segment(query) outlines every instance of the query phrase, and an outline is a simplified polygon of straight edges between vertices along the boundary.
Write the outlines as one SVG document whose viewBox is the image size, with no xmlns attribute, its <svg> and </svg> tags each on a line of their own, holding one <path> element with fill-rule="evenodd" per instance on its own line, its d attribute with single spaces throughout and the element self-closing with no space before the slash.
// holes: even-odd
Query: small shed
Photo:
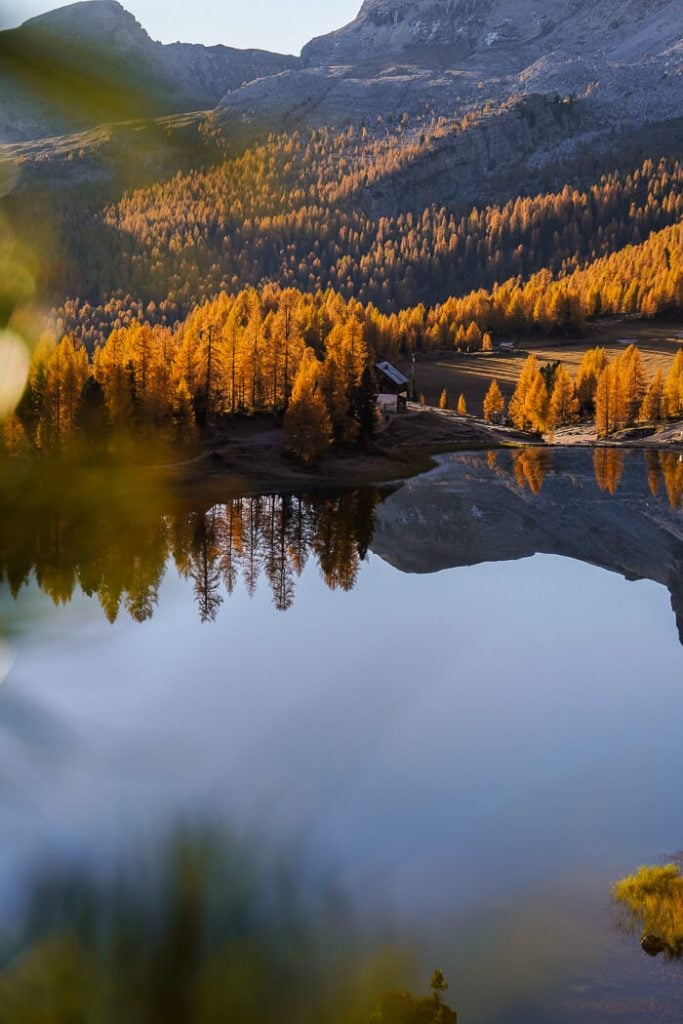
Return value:
<svg viewBox="0 0 683 1024">
<path fill-rule="evenodd" d="M 407 408 L 410 382 L 406 376 L 388 362 L 384 361 L 375 364 L 374 371 L 375 382 L 377 390 L 377 404 L 383 412 L 405 412 Z"/>
<path fill-rule="evenodd" d="M 507 339 L 503 340 L 500 340 L 497 345 L 498 350 L 503 352 L 515 350 L 515 344 L 512 340 Z"/>
</svg>

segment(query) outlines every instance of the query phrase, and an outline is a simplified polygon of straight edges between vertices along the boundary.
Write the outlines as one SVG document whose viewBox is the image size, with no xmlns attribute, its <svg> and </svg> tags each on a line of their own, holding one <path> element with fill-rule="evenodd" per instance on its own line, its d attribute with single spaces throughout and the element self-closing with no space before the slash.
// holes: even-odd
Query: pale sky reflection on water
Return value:
<svg viewBox="0 0 683 1024">
<path fill-rule="evenodd" d="M 586 1019 L 564 1005 L 571 985 L 630 985 L 674 1008 L 681 1002 L 665 977 L 644 975 L 636 943 L 615 935 L 609 904 L 610 882 L 640 864 L 681 848 L 679 783 L 683 754 L 679 739 L 683 708 L 682 652 L 667 589 L 649 581 L 634 583 L 584 563 L 550 555 L 419 575 L 403 574 L 371 553 L 351 592 L 328 589 L 312 556 L 297 583 L 293 608 L 279 613 L 264 579 L 250 600 L 242 583 L 223 601 L 215 624 L 200 623 L 192 585 L 169 564 L 152 619 L 138 624 L 123 614 L 112 627 L 95 600 L 81 596 L 57 608 L 32 584 L 10 608 L 21 628 L 11 634 L 13 665 L 0 694 L 4 741 L 0 753 L 0 824 L 4 838 L 0 885 L 16 894 L 18 878 L 35 864 L 77 857 L 103 869 L 182 822 L 213 822 L 295 850 L 302 871 L 333 875 L 367 918 L 388 914 L 428 966 L 444 962 L 461 1010 L 484 1024 L 541 1022 Z"/>
<path fill-rule="evenodd" d="M 501 843 L 521 885 L 541 873 L 628 862 L 676 843 L 671 821 L 683 759 L 678 738 L 683 702 L 680 669 L 681 653 L 665 589 L 650 582 L 634 584 L 584 565 L 548 555 L 524 561 L 456 570 L 426 577 L 404 576 L 372 556 L 352 594 L 327 591 L 312 564 L 304 571 L 292 611 L 278 614 L 263 586 L 251 601 L 242 592 L 227 600 L 216 625 L 201 625 L 191 610 L 189 587 L 172 572 L 163 586 L 159 608 L 151 622 L 108 625 L 84 598 L 48 616 L 40 635 L 29 644 L 19 641 L 7 688 L 44 709 L 74 737 L 54 772 L 36 774 L 31 795 L 36 814 L 25 817 L 26 832 L 83 847 L 119 846 L 121 839 L 197 809 L 293 837 L 305 834 L 308 844 L 363 884 L 379 879 L 418 907 L 443 894 L 438 874 L 446 861 L 471 875 L 468 900 L 491 891 Z M 30 776 L 30 747 L 13 755 L 25 759 Z"/>
</svg>

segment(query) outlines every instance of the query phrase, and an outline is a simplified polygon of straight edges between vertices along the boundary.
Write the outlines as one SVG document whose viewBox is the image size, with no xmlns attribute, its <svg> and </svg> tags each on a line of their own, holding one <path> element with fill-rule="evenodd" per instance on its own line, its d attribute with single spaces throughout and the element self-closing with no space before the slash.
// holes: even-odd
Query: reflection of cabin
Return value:
<svg viewBox="0 0 683 1024">
<path fill-rule="evenodd" d="M 409 381 L 402 373 L 389 363 L 385 361 L 375 364 L 374 371 L 375 384 L 377 391 L 377 404 L 382 412 L 405 412 L 407 408 Z"/>
</svg>

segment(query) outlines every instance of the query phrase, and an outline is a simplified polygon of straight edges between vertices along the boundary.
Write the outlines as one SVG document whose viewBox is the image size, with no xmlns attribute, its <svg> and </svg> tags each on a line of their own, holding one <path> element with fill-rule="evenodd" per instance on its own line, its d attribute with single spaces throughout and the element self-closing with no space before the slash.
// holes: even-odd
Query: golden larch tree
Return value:
<svg viewBox="0 0 683 1024">
<path fill-rule="evenodd" d="M 130 357 L 128 332 L 122 328 L 112 331 L 104 345 L 96 351 L 94 362 L 94 375 L 102 388 L 110 422 L 116 427 L 126 429 L 130 427 L 133 419 L 133 369 Z"/>
<path fill-rule="evenodd" d="M 647 381 L 641 358 L 640 352 L 635 345 L 630 345 L 618 359 L 618 365 L 623 406 L 623 417 L 626 424 L 632 424 L 636 422 L 647 390 Z"/>
<path fill-rule="evenodd" d="M 531 387 L 534 381 L 540 374 L 536 357 L 532 354 L 526 359 L 519 376 L 515 390 L 510 401 L 508 410 L 511 421 L 518 429 L 524 430 L 528 427 L 527 404 L 527 398 Z"/>
<path fill-rule="evenodd" d="M 82 345 L 75 346 L 69 337 L 64 337 L 52 352 L 46 366 L 42 396 L 38 437 L 40 447 L 58 446 L 74 432 L 82 400 L 84 387 L 89 375 L 88 355 Z"/>
<path fill-rule="evenodd" d="M 467 329 L 465 336 L 465 342 L 469 351 L 476 351 L 482 346 L 482 333 L 478 325 L 475 321 L 472 321 Z"/>
<path fill-rule="evenodd" d="M 541 433 L 547 429 L 548 425 L 549 396 L 544 378 L 539 369 L 532 380 L 525 399 L 525 419 L 531 430 Z"/>
<path fill-rule="evenodd" d="M 595 423 L 598 437 L 605 437 L 626 425 L 626 417 L 622 378 L 619 370 L 619 366 L 616 362 L 607 365 L 600 375 L 595 396 Z"/>
<path fill-rule="evenodd" d="M 293 386 L 291 400 L 284 421 L 284 426 L 287 449 L 294 455 L 307 465 L 315 464 L 328 448 L 332 440 L 332 425 L 320 384 L 320 364 L 312 348 L 306 347 Z"/>
<path fill-rule="evenodd" d="M 604 348 L 593 348 L 585 352 L 578 370 L 576 381 L 576 389 L 581 411 L 593 411 L 598 381 L 608 362 L 607 354 Z"/>
<path fill-rule="evenodd" d="M 505 402 L 501 389 L 496 380 L 492 380 L 483 403 L 483 413 L 484 417 L 488 422 L 495 423 L 500 423 L 503 417 Z"/>
<path fill-rule="evenodd" d="M 341 442 L 353 440 L 355 433 L 355 424 L 352 419 L 347 384 L 334 352 L 329 352 L 320 370 L 319 384 L 330 416 L 335 440 Z"/>
<path fill-rule="evenodd" d="M 577 420 L 579 409 L 579 402 L 573 382 L 569 373 L 564 366 L 559 366 L 555 374 L 553 389 L 549 405 L 548 422 L 550 427 L 554 427 L 567 425 Z"/>
<path fill-rule="evenodd" d="M 683 349 L 679 349 L 674 359 L 670 370 L 666 378 L 664 386 L 664 393 L 666 404 L 666 415 L 673 420 L 683 417 Z"/>
<path fill-rule="evenodd" d="M 644 397 L 639 414 L 639 420 L 653 424 L 665 419 L 667 412 L 667 403 L 664 396 L 664 382 L 663 375 L 661 370 L 657 370 Z"/>
</svg>

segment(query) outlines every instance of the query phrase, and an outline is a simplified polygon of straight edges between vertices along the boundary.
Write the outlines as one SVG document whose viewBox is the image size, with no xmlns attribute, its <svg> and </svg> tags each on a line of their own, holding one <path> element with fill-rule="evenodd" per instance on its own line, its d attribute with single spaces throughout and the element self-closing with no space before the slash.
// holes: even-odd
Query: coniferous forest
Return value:
<svg viewBox="0 0 683 1024">
<path fill-rule="evenodd" d="M 341 27 L 341 4 L 182 2 L 83 0 L 45 12 L 43 0 L 15 0 L 0 15 L 0 960 L 0 1024 L 660 1024 L 683 1021 L 683 838 L 681 833 L 683 581 L 683 9 L 677 0 L 362 0 Z"/>
<path fill-rule="evenodd" d="M 373 216 L 361 200 L 374 180 L 397 175 L 434 136 L 453 129 L 441 118 L 412 143 L 403 124 L 377 139 L 364 129 L 274 136 L 209 169 L 179 173 L 169 181 L 124 194 L 118 202 L 82 213 L 73 196 L 64 200 L 54 223 L 60 258 L 44 260 L 38 272 L 45 293 L 65 296 L 45 323 L 33 352 L 29 386 L 17 417 L 5 428 L 6 449 L 55 450 L 73 432 L 122 426 L 174 426 L 179 432 L 205 429 L 221 417 L 260 412 L 287 417 L 291 450 L 312 463 L 332 444 L 364 442 L 372 436 L 372 384 L 365 372 L 378 357 L 396 360 L 419 352 L 488 352 L 503 338 L 579 335 L 595 319 L 619 315 L 648 319 L 678 316 L 683 288 L 681 165 L 676 159 L 649 160 L 633 171 L 603 175 L 591 188 L 570 188 L 460 212 L 438 207 Z M 680 416 L 673 377 L 651 384 L 638 371 L 626 408 L 598 409 L 598 435 L 605 437 L 618 427 Z M 527 416 L 512 408 L 511 421 L 521 428 L 541 431 L 596 410 L 594 390 L 582 368 L 573 395 L 562 370 L 556 397 L 554 376 L 536 396 L 537 411 Z M 316 439 L 304 445 L 301 423 L 314 423 Z"/>
</svg>

